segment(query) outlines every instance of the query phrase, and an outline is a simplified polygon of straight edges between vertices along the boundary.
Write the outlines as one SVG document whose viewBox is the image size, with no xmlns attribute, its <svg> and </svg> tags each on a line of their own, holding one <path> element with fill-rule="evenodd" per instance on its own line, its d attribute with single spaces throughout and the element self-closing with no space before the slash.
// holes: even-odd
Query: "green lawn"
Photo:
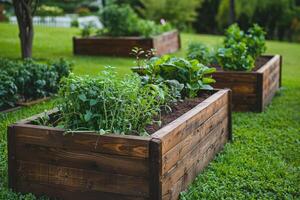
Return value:
<svg viewBox="0 0 300 200">
<path fill-rule="evenodd" d="M 224 150 L 197 179 L 182 196 L 182 200 L 209 199 L 300 199 L 300 63 L 300 44 L 296 44 L 271 41 L 267 43 L 269 54 L 282 54 L 284 59 L 283 68 L 283 89 L 274 99 L 272 103 L 264 113 L 233 113 L 234 142 L 226 145 Z M 134 65 L 132 59 L 102 57 L 73 57 L 72 52 L 72 36 L 79 33 L 77 29 L 54 28 L 37 27 L 34 45 L 34 57 L 41 60 L 46 60 L 64 57 L 75 62 L 74 73 L 96 75 L 106 64 L 116 67 L 120 75 L 130 72 L 130 66 Z M 16 112 L 5 115 L 0 115 L 0 199 L 35 199 L 32 195 L 23 196 L 12 192 L 7 189 L 7 165 L 6 126 L 21 119 L 54 107 L 53 101 L 22 109 Z M 0 24 L 0 57 L 19 58 L 19 44 L 16 26 Z M 183 49 L 176 54 L 184 56 L 184 51 L 189 41 L 197 40 L 214 45 L 222 41 L 222 37 L 190 34 L 182 34 Z"/>
</svg>

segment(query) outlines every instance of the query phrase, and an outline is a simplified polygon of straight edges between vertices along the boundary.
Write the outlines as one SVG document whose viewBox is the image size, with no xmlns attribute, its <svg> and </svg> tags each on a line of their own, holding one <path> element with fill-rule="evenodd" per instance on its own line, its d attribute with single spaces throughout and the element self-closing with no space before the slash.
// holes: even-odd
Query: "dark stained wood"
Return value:
<svg viewBox="0 0 300 200">
<path fill-rule="evenodd" d="M 152 137 L 157 138 L 162 140 L 162 152 L 163 154 L 175 146 L 181 141 L 189 135 L 194 129 L 198 127 L 202 124 L 211 116 L 215 113 L 222 107 L 226 104 L 228 104 L 228 90 L 221 90 L 211 96 L 186 114 L 175 120 L 168 125 L 159 130 L 152 135 Z M 192 124 L 189 126 L 183 122 L 188 122 Z"/>
<path fill-rule="evenodd" d="M 149 167 L 150 173 L 150 182 L 149 186 L 150 194 L 150 199 L 153 200 L 161 199 L 162 197 L 162 186 L 161 182 L 162 170 L 162 154 L 161 152 L 162 148 L 161 144 L 161 140 L 153 138 L 150 142 L 150 150 L 149 159 L 150 163 Z"/>
<path fill-rule="evenodd" d="M 265 108 L 271 101 L 274 95 L 281 85 L 282 59 L 282 57 L 278 55 L 262 57 L 269 59 L 269 61 L 255 71 L 251 72 L 227 71 L 220 70 L 216 72 L 213 76 L 216 80 L 214 87 L 219 88 L 230 88 L 232 91 L 232 99 L 233 105 L 232 109 L 236 111 L 247 111 L 262 112 Z"/>
<path fill-rule="evenodd" d="M 38 163 L 19 160 L 17 162 L 17 176 L 20 182 L 26 181 L 28 182 L 45 184 L 58 185 L 75 188 L 79 190 L 88 191 L 90 190 L 93 191 L 105 192 L 118 194 L 147 197 L 149 193 L 148 183 L 147 179 L 143 177 L 134 176 L 128 176 L 120 174 L 112 174 L 105 172 L 87 170 L 80 168 L 65 167 L 47 164 Z"/>
<path fill-rule="evenodd" d="M 144 138 L 136 136 L 105 135 L 101 136 L 97 134 L 90 133 L 72 134 L 66 134 L 64 130 L 56 128 L 38 126 L 26 124 L 20 124 L 17 126 L 15 126 L 16 132 L 16 142 L 39 145 L 42 144 L 46 147 L 51 147 L 62 148 L 70 150 L 77 150 L 111 154 L 136 157 L 147 158 L 148 156 L 148 145 L 150 138 Z"/>
<path fill-rule="evenodd" d="M 26 107 L 38 104 L 42 102 L 43 102 L 47 101 L 51 99 L 51 97 L 47 97 L 39 99 L 26 102 L 19 102 L 16 104 L 20 106 L 24 106 Z"/>
<path fill-rule="evenodd" d="M 17 168 L 15 167 L 17 166 L 16 161 L 16 149 L 15 132 L 14 127 L 13 125 L 8 127 L 7 137 L 8 149 L 8 167 L 9 165 L 8 172 L 8 185 L 11 189 L 15 191 L 16 189 L 17 180 L 16 173 Z"/>
<path fill-rule="evenodd" d="M 44 195 L 65 200 L 82 199 L 92 200 L 96 199 L 115 200 L 159 200 L 166 199 L 177 200 L 180 192 L 186 188 L 222 148 L 231 137 L 231 94 L 229 89 L 210 92 L 211 96 L 189 111 L 149 137 L 134 136 L 110 135 L 100 136 L 91 132 L 80 132 L 65 135 L 64 129 L 34 125 L 30 124 L 45 114 L 40 114 L 21 121 L 11 126 L 8 131 L 9 159 L 9 186 L 18 192 L 35 194 L 39 196 Z M 52 116 L 57 115 L 57 110 L 47 112 Z"/>
<path fill-rule="evenodd" d="M 119 56 L 130 57 L 131 50 L 135 47 L 139 47 L 145 50 L 156 49 L 158 56 L 162 55 L 175 52 L 180 48 L 180 34 L 176 31 L 170 31 L 154 37 L 153 38 L 133 37 L 99 37 L 77 38 L 73 38 L 73 53 L 76 55 L 86 55 L 101 56 L 99 55 L 108 56 Z"/>
<path fill-rule="evenodd" d="M 47 164 L 65 167 L 74 167 L 99 172 L 104 172 L 114 174 L 121 174 L 129 176 L 135 176 L 149 178 L 148 163 L 148 159 L 143 159 L 134 157 L 122 156 L 85 151 L 77 150 L 78 151 L 58 148 L 52 147 L 47 147 L 39 145 L 29 144 L 18 142 L 16 149 L 18 153 L 16 158 L 23 161 L 36 162 L 43 164 Z"/>
<path fill-rule="evenodd" d="M 89 190 L 80 190 L 77 188 L 68 187 L 59 185 L 47 184 L 34 183 L 26 181 L 22 182 L 19 182 L 18 185 L 19 191 L 23 193 L 28 193 L 28 190 L 29 191 L 39 196 L 43 196 L 47 195 L 52 197 L 52 198 L 56 200 L 56 198 L 60 199 L 79 200 L 148 200 L 150 199 L 146 197 L 142 197 L 127 195 L 123 195 L 111 193 L 102 192 Z"/>
<path fill-rule="evenodd" d="M 0 114 L 4 114 L 16 111 L 22 108 L 20 107 L 22 106 L 17 106 L 12 108 L 11 108 L 0 111 Z"/>
</svg>

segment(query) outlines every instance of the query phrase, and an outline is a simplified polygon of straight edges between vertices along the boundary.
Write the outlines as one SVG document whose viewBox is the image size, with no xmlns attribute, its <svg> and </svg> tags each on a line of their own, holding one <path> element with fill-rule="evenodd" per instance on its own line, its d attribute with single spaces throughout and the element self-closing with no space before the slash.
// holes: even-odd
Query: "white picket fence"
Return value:
<svg viewBox="0 0 300 200">
<path fill-rule="evenodd" d="M 41 17 L 37 16 L 33 18 L 33 24 L 36 25 L 54 27 L 71 27 L 72 21 L 77 20 L 79 25 L 79 28 L 83 28 L 85 26 L 89 24 L 91 24 L 95 27 L 101 29 L 99 28 L 103 28 L 103 24 L 99 21 L 98 17 L 94 16 L 78 17 L 78 18 L 70 16 L 54 17 Z M 14 16 L 13 16 L 9 18 L 9 22 L 12 24 L 17 24 L 17 18 Z"/>
</svg>

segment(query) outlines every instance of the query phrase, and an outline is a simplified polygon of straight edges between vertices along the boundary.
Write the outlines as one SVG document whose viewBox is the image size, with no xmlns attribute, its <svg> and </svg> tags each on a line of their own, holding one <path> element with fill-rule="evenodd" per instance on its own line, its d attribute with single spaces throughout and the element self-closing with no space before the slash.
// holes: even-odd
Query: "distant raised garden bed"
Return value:
<svg viewBox="0 0 300 200">
<path fill-rule="evenodd" d="M 125 200 L 149 199 L 153 200 L 172 199 L 178 199 L 179 193 L 187 187 L 204 167 L 209 163 L 231 137 L 231 108 L 230 104 L 231 94 L 230 90 L 216 90 L 204 92 L 205 98 L 189 111 L 181 113 L 178 118 L 156 131 L 150 136 L 144 136 L 100 135 L 89 132 L 84 132 L 65 135 L 65 130 L 46 126 L 34 125 L 34 121 L 43 116 L 43 114 L 24 120 L 9 127 L 8 132 L 8 155 L 9 187 L 16 191 L 24 193 L 33 193 L 37 195 L 46 195 L 53 198 L 68 199 L 112 199 Z M 48 114 L 55 119 L 56 110 Z"/>
<path fill-rule="evenodd" d="M 180 42 L 180 36 L 179 31 L 173 31 L 167 32 L 160 35 L 149 38 L 139 37 L 95 37 L 79 38 L 73 37 L 73 46 L 74 54 L 76 55 L 109 56 L 116 56 L 129 57 L 131 51 L 134 47 L 138 47 L 147 50 L 152 49 L 156 49 L 158 55 L 162 55 L 175 52 L 181 47 Z"/>
<path fill-rule="evenodd" d="M 281 87 L 282 65 L 282 57 L 279 55 L 272 56 L 262 56 L 258 58 L 256 62 L 256 66 L 254 70 L 250 72 L 236 71 L 224 71 L 220 69 L 215 73 L 213 74 L 213 78 L 217 81 L 214 85 L 215 88 L 229 88 L 232 90 L 232 94 L 233 110 L 238 111 L 251 111 L 262 112 L 265 108 L 271 101 L 277 90 Z"/>
<path fill-rule="evenodd" d="M 0 110 L 0 113 L 8 113 L 21 109 L 22 107 L 26 107 L 35 105 L 49 100 L 52 98 L 50 97 L 44 97 L 46 98 L 42 98 L 30 101 L 24 102 L 20 102 L 16 103 L 16 106 L 11 108 L 3 109 L 5 110 Z"/>
</svg>

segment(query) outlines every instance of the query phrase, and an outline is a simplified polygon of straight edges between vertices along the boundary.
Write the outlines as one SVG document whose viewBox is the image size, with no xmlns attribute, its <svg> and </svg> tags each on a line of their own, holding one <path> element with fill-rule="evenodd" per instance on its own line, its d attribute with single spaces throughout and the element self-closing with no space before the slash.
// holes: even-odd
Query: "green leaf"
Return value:
<svg viewBox="0 0 300 200">
<path fill-rule="evenodd" d="M 91 117 L 92 119 L 93 113 L 90 111 L 86 111 L 86 114 L 84 115 L 84 119 L 86 122 L 90 121 Z"/>
<path fill-rule="evenodd" d="M 85 102 L 87 99 L 85 94 L 81 94 L 79 96 L 78 94 L 78 98 L 82 101 Z"/>
<path fill-rule="evenodd" d="M 90 102 L 90 106 L 93 106 L 97 104 L 99 102 L 97 100 L 93 99 L 91 99 Z"/>
</svg>

